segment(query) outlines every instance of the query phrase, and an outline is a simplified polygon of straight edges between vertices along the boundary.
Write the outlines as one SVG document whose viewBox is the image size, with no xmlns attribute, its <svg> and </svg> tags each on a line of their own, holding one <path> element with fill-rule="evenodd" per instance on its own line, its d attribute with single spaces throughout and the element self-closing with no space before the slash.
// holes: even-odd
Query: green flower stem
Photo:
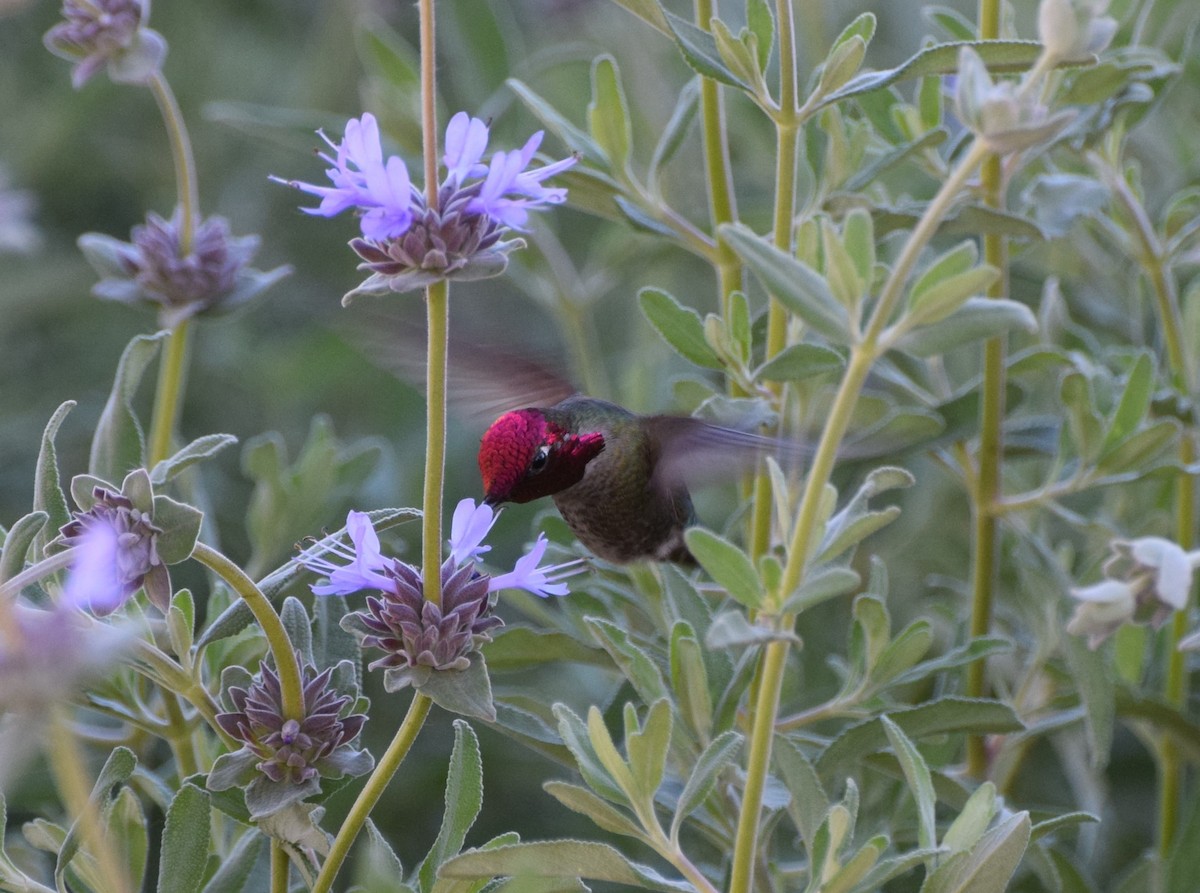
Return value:
<svg viewBox="0 0 1200 893">
<path fill-rule="evenodd" d="M 760 670 L 761 681 L 756 690 L 757 696 L 754 705 L 747 773 L 735 839 L 729 893 L 749 893 L 753 887 L 753 873 L 758 854 L 758 837 L 763 795 L 770 762 L 774 731 L 786 662 L 789 650 L 787 641 L 772 641 L 767 646 Z"/>
<path fill-rule="evenodd" d="M 55 572 L 69 567 L 74 560 L 75 552 L 74 548 L 70 548 L 63 551 L 54 553 L 6 580 L 0 583 L 0 602 L 9 602 L 17 597 L 24 588 L 46 577 Z"/>
<path fill-rule="evenodd" d="M 773 228 L 773 245 L 789 255 L 793 253 L 793 220 L 795 215 L 796 165 L 801 120 L 797 108 L 797 67 L 793 10 L 791 0 L 777 0 L 776 9 L 780 63 L 780 111 L 776 119 L 776 165 Z M 756 476 L 754 487 L 749 553 L 754 560 L 765 553 L 769 545 L 772 509 L 770 476 L 763 470 Z M 771 359 L 786 347 L 787 313 L 778 300 L 772 294 L 769 298 L 768 318 L 764 359 Z M 776 398 L 782 400 L 783 384 L 774 382 L 769 385 Z"/>
<path fill-rule="evenodd" d="M 185 122 L 172 90 L 161 72 L 155 72 L 149 84 L 152 93 L 160 109 L 168 135 L 176 176 L 178 204 L 181 213 L 180 252 L 185 255 L 191 252 L 199 210 L 198 188 L 195 162 Z"/>
<path fill-rule="evenodd" d="M 69 815 L 77 821 L 88 851 L 93 857 L 104 888 L 115 893 L 133 893 L 130 881 L 110 844 L 110 838 L 105 834 L 95 803 L 90 800 L 92 785 L 86 775 L 86 760 L 69 728 L 69 718 L 62 707 L 57 707 L 52 711 L 53 727 L 47 741 L 47 753 L 54 778 Z"/>
<path fill-rule="evenodd" d="M 446 424 L 446 391 L 449 283 L 443 280 L 428 286 L 426 296 L 428 321 L 427 410 L 427 433 L 423 504 L 422 561 L 424 598 L 440 606 L 441 600 L 442 506 L 444 479 Z"/>
<path fill-rule="evenodd" d="M 298 656 L 274 607 L 253 581 L 239 567 L 218 551 L 203 543 L 198 542 L 191 556 L 221 577 L 245 602 L 255 617 L 266 638 L 275 662 L 280 681 L 283 713 L 285 717 L 298 719 L 304 716 L 303 690 Z"/>
<path fill-rule="evenodd" d="M 135 639 L 131 649 L 134 668 L 146 672 L 138 666 L 139 662 L 153 672 L 152 679 L 187 700 L 230 750 L 236 750 L 241 744 L 225 732 L 215 720 L 219 708 L 209 691 L 198 683 L 178 664 L 151 643 L 143 639 Z"/>
<path fill-rule="evenodd" d="M 733 222 L 736 218 L 735 196 L 726 130 L 724 110 L 720 84 L 710 78 L 702 78 L 700 86 L 700 104 L 703 152 L 711 220 L 714 233 L 721 224 Z M 730 294 L 741 287 L 741 268 L 736 254 L 723 240 L 717 239 L 715 260 L 722 315 L 727 318 Z M 696 26 L 708 32 L 714 12 L 713 0 L 694 0 Z"/>
<path fill-rule="evenodd" d="M 186 124 L 173 92 L 162 73 L 156 71 L 148 84 L 159 107 L 167 133 L 176 175 L 177 201 L 180 214 L 180 256 L 192 253 L 195 231 L 199 216 L 199 201 L 196 168 Z M 188 323 L 186 319 L 172 330 L 160 368 L 151 429 L 149 467 L 170 456 L 171 438 L 179 414 L 188 350 Z"/>
<path fill-rule="evenodd" d="M 171 455 L 172 438 L 176 427 L 181 405 L 189 353 L 190 327 L 188 320 L 183 320 L 172 329 L 166 344 L 160 366 L 152 418 L 148 463 L 150 468 Z"/>
<path fill-rule="evenodd" d="M 852 347 L 847 369 L 831 408 L 808 475 L 777 598 L 784 598 L 799 586 L 815 541 L 821 500 L 836 461 L 837 452 L 870 369 L 881 350 L 880 338 L 904 291 L 904 287 L 920 256 L 968 179 L 988 153 L 982 142 L 976 139 L 936 193 L 910 235 L 885 282 L 861 340 Z M 729 893 L 747 893 L 751 890 L 762 803 L 789 644 L 781 640 L 768 644 L 759 672 L 760 679 L 752 722 L 746 784 L 738 823 Z M 794 620 L 789 614 L 780 617 L 780 628 L 789 628 Z"/>
<path fill-rule="evenodd" d="M 718 893 L 717 889 L 682 851 L 677 842 L 668 838 L 655 817 L 650 827 L 650 843 L 657 852 L 678 870 L 692 885 L 698 893 Z"/>
<path fill-rule="evenodd" d="M 1174 280 L 1168 268 L 1160 239 L 1143 205 L 1133 193 L 1118 169 L 1104 164 L 1102 172 L 1110 188 L 1130 218 L 1138 252 L 1138 259 L 1149 278 L 1166 349 L 1168 366 L 1174 386 L 1186 395 L 1196 393 L 1195 373 L 1184 345 L 1182 316 Z M 1160 857 L 1165 858 L 1171 851 L 1179 822 L 1181 786 L 1183 781 L 1181 759 L 1177 743 L 1164 734 L 1160 741 L 1158 756 L 1159 767 L 1158 846 Z M 1186 633 L 1188 611 L 1176 611 L 1165 638 L 1166 660 L 1165 700 L 1182 712 L 1188 702 L 1188 681 L 1184 656 L 1177 646 Z M 1190 475 L 1179 474 L 1176 491 L 1176 539 L 1181 547 L 1189 550 L 1195 541 L 1196 507 L 1195 483 Z M 1196 451 L 1191 432 L 1185 432 L 1180 445 L 1180 462 L 1186 466 L 1195 461 Z"/>
<path fill-rule="evenodd" d="M 287 853 L 282 842 L 277 839 L 272 839 L 270 853 L 270 893 L 288 893 L 288 887 L 290 863 Z"/>
<path fill-rule="evenodd" d="M 438 153 L 437 147 L 436 33 L 434 0 L 418 0 L 421 92 L 422 138 L 425 195 L 427 204 L 431 208 L 436 206 L 438 189 L 437 170 Z"/>
<path fill-rule="evenodd" d="M 991 625 L 999 543 L 997 507 L 1001 493 L 1002 429 L 1006 375 L 1005 361 L 1007 342 L 1003 335 L 989 340 L 985 343 L 981 391 L 980 444 L 974 483 L 968 492 L 973 506 L 972 581 L 970 633 L 971 638 L 986 635 Z M 1002 271 L 1001 275 L 989 290 L 989 296 L 1002 297 L 1007 293 L 1007 246 L 1003 235 L 990 233 L 983 236 L 984 261 Z M 981 192 L 983 201 L 988 207 L 999 208 L 1003 205 L 1003 176 L 1000 157 L 993 154 L 984 161 L 981 171 Z M 987 770 L 988 756 L 983 735 L 970 735 L 967 740 L 967 772 L 974 777 L 982 778 Z M 1000 13 L 998 0 L 979 0 L 979 31 L 981 40 L 999 37 Z M 967 665 L 965 691 L 967 698 L 984 697 L 986 661 L 981 658 Z M 1032 75 L 1026 82 L 1026 87 L 1036 80 Z"/>
<path fill-rule="evenodd" d="M 328 893 L 337 874 L 362 826 L 409 751 L 429 712 L 432 702 L 424 695 L 416 692 L 406 715 L 393 740 L 381 758 L 356 799 L 338 832 L 310 893 Z"/>
<path fill-rule="evenodd" d="M 199 768 L 191 734 L 190 724 L 184 715 L 180 702 L 180 696 L 169 690 L 163 692 L 164 708 L 167 720 L 166 738 L 176 761 L 179 778 L 185 778 L 198 772 Z"/>
</svg>

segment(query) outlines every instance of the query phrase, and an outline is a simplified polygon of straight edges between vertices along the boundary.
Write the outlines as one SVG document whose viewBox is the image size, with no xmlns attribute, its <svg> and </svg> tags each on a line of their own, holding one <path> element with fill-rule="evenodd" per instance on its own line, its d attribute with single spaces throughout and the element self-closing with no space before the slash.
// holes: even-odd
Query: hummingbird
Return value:
<svg viewBox="0 0 1200 893">
<path fill-rule="evenodd" d="M 763 454 L 794 455 L 800 448 L 787 442 L 685 416 L 638 415 L 617 404 L 577 393 L 547 407 L 527 407 L 506 412 L 494 421 L 482 437 L 478 458 L 487 504 L 522 503 L 549 496 L 582 545 L 599 557 L 619 564 L 645 559 L 690 565 L 695 563 L 684 541 L 684 531 L 697 520 L 685 476 L 732 475 L 747 468 Z"/>
<path fill-rule="evenodd" d="M 509 354 L 488 346 L 451 341 L 447 391 L 457 414 L 492 421 L 481 438 L 478 459 L 486 504 L 527 503 L 549 496 L 580 543 L 596 556 L 615 563 L 649 560 L 694 565 L 683 532 L 697 520 L 687 483 L 700 478 L 731 477 L 752 468 L 764 455 L 774 455 L 786 464 L 811 452 L 800 444 L 681 415 L 639 415 L 611 401 L 586 396 L 550 366 L 529 357 Z M 414 383 L 423 377 L 422 346 L 411 332 L 390 332 L 387 345 L 381 343 L 382 326 L 362 337 L 378 346 L 369 352 L 394 372 Z"/>
</svg>

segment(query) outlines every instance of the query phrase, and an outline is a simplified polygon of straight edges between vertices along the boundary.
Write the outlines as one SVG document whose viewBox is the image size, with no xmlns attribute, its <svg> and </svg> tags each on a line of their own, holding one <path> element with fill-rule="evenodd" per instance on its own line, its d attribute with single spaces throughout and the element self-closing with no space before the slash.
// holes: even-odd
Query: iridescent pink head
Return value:
<svg viewBox="0 0 1200 893">
<path fill-rule="evenodd" d="M 604 437 L 598 432 L 573 434 L 548 419 L 541 410 L 531 408 L 509 412 L 497 419 L 483 436 L 478 458 L 487 504 L 509 502 L 523 503 L 564 490 L 582 479 L 588 463 L 604 449 Z"/>
</svg>

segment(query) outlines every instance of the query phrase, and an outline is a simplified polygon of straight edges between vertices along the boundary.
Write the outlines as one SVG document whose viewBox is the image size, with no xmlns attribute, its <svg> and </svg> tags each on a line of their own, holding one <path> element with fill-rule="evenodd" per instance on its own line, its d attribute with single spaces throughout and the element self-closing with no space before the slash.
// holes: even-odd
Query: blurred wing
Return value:
<svg viewBox="0 0 1200 893">
<path fill-rule="evenodd" d="M 773 456 L 786 468 L 802 461 L 812 454 L 812 448 L 805 443 L 767 437 L 745 431 L 711 424 L 695 418 L 661 415 L 647 418 L 648 433 L 659 452 L 654 481 L 658 486 L 670 486 L 683 480 L 694 481 L 732 478 L 754 468 L 758 460 L 766 456 Z"/>
<path fill-rule="evenodd" d="M 549 362 L 516 355 L 484 345 L 451 338 L 448 352 L 447 395 L 451 411 L 459 418 L 485 426 L 504 413 L 521 408 L 551 406 L 576 393 L 577 388 Z M 427 375 L 425 328 L 391 319 L 373 319 L 353 333 L 353 338 L 373 361 L 423 392 Z"/>
</svg>

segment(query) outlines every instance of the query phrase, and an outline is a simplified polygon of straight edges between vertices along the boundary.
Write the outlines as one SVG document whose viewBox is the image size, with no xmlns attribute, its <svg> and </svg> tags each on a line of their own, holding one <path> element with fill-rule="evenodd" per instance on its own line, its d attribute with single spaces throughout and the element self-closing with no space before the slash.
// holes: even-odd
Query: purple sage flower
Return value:
<svg viewBox="0 0 1200 893">
<path fill-rule="evenodd" d="M 534 134 L 520 151 L 496 152 L 488 165 L 482 161 L 488 142 L 487 123 L 460 111 L 448 122 L 444 143 L 445 177 L 439 184 L 435 203 L 430 207 L 423 192 L 412 185 L 405 162 L 395 155 L 384 158 L 376 119 L 369 113 L 348 122 L 343 140 L 338 143 L 319 132 L 334 154 L 319 152 L 332 187 L 270 178 L 322 199 L 318 207 L 302 209 L 307 213 L 330 217 L 352 208 L 359 212 L 362 236 L 350 243 L 371 275 L 342 299 L 345 304 L 356 295 L 409 291 L 443 279 L 479 279 L 499 275 L 506 267 L 508 253 L 524 244 L 520 239 L 503 240 L 508 230 L 524 230 L 529 212 L 565 201 L 566 189 L 543 187 L 542 181 L 570 167 L 578 159 L 573 156 L 533 170 L 526 170 L 542 140 L 542 131 Z"/>
<path fill-rule="evenodd" d="M 60 529 L 59 541 L 80 551 L 72 576 L 68 581 L 67 598 L 77 606 L 87 605 L 98 615 L 111 612 L 144 585 L 152 603 L 165 613 L 171 597 L 171 585 L 167 568 L 158 555 L 157 539 L 162 530 L 154 525 L 152 515 L 135 506 L 132 500 L 121 493 L 98 486 L 92 492 L 94 501 L 89 509 L 75 513 L 71 521 Z"/>
<path fill-rule="evenodd" d="M 72 73 L 72 85 L 78 90 L 106 64 L 112 81 L 122 83 L 146 83 L 159 71 L 168 47 L 162 36 L 144 25 L 148 4 L 138 0 L 64 0 L 62 13 L 65 20 L 49 30 L 44 38 L 45 45 L 52 53 L 75 63 Z"/>
<path fill-rule="evenodd" d="M 99 233 L 81 235 L 78 245 L 103 279 L 91 289 L 98 298 L 130 304 L 148 303 L 159 308 L 159 323 L 168 329 L 197 314 L 228 311 L 250 300 L 291 272 L 286 265 L 265 273 L 248 267 L 260 244 L 257 236 L 233 237 L 226 219 L 216 216 L 200 221 L 195 228 L 191 248 L 183 252 L 181 233 L 181 212 L 177 209 L 170 221 L 150 212 L 145 223 L 133 227 L 129 244 Z"/>
<path fill-rule="evenodd" d="M 510 573 L 493 576 L 479 570 L 475 562 L 490 549 L 482 542 L 496 520 L 492 507 L 466 499 L 459 502 L 452 516 L 449 558 L 441 565 L 442 601 L 440 607 L 424 600 L 422 570 L 383 554 L 366 514 L 351 511 L 346 523 L 353 549 L 335 540 L 322 542 L 298 556 L 303 565 L 328 579 L 311 587 L 316 595 L 348 595 L 363 590 L 376 590 L 367 597 L 367 610 L 343 617 L 343 626 L 359 637 L 361 645 L 385 651 L 369 668 L 386 668 L 385 686 L 392 691 L 410 683 L 412 669 L 461 670 L 470 666 L 470 654 L 491 638 L 491 630 L 503 624 L 493 613 L 493 593 L 506 588 L 520 588 L 542 597 L 567 595 L 568 588 L 564 580 L 582 570 L 582 560 L 551 566 L 540 566 L 548 544 L 543 534 Z M 331 560 L 333 555 L 346 563 Z"/>
<path fill-rule="evenodd" d="M 110 516 L 98 512 L 80 525 L 80 533 L 74 537 L 76 553 L 64 590 L 62 602 L 67 606 L 89 610 L 98 616 L 106 615 L 116 610 L 131 593 L 126 575 L 130 569 L 126 554 L 122 548 L 122 538 Z"/>
<path fill-rule="evenodd" d="M 353 688 L 354 668 L 348 660 L 319 672 L 311 664 L 303 667 L 303 716 L 285 717 L 278 673 L 264 661 L 253 678 L 238 667 L 229 675 L 243 677 L 240 684 L 224 684 L 223 699 L 229 711 L 216 715 L 217 723 L 232 737 L 244 743 L 239 750 L 221 756 L 214 765 L 207 782 L 209 789 L 217 791 L 244 786 L 247 807 L 255 819 L 274 813 L 320 791 L 320 778 L 334 779 L 365 774 L 375 765 L 369 753 L 352 746 L 367 719 L 365 714 L 352 712 L 357 702 L 357 690 L 344 692 L 338 686 Z"/>
</svg>

